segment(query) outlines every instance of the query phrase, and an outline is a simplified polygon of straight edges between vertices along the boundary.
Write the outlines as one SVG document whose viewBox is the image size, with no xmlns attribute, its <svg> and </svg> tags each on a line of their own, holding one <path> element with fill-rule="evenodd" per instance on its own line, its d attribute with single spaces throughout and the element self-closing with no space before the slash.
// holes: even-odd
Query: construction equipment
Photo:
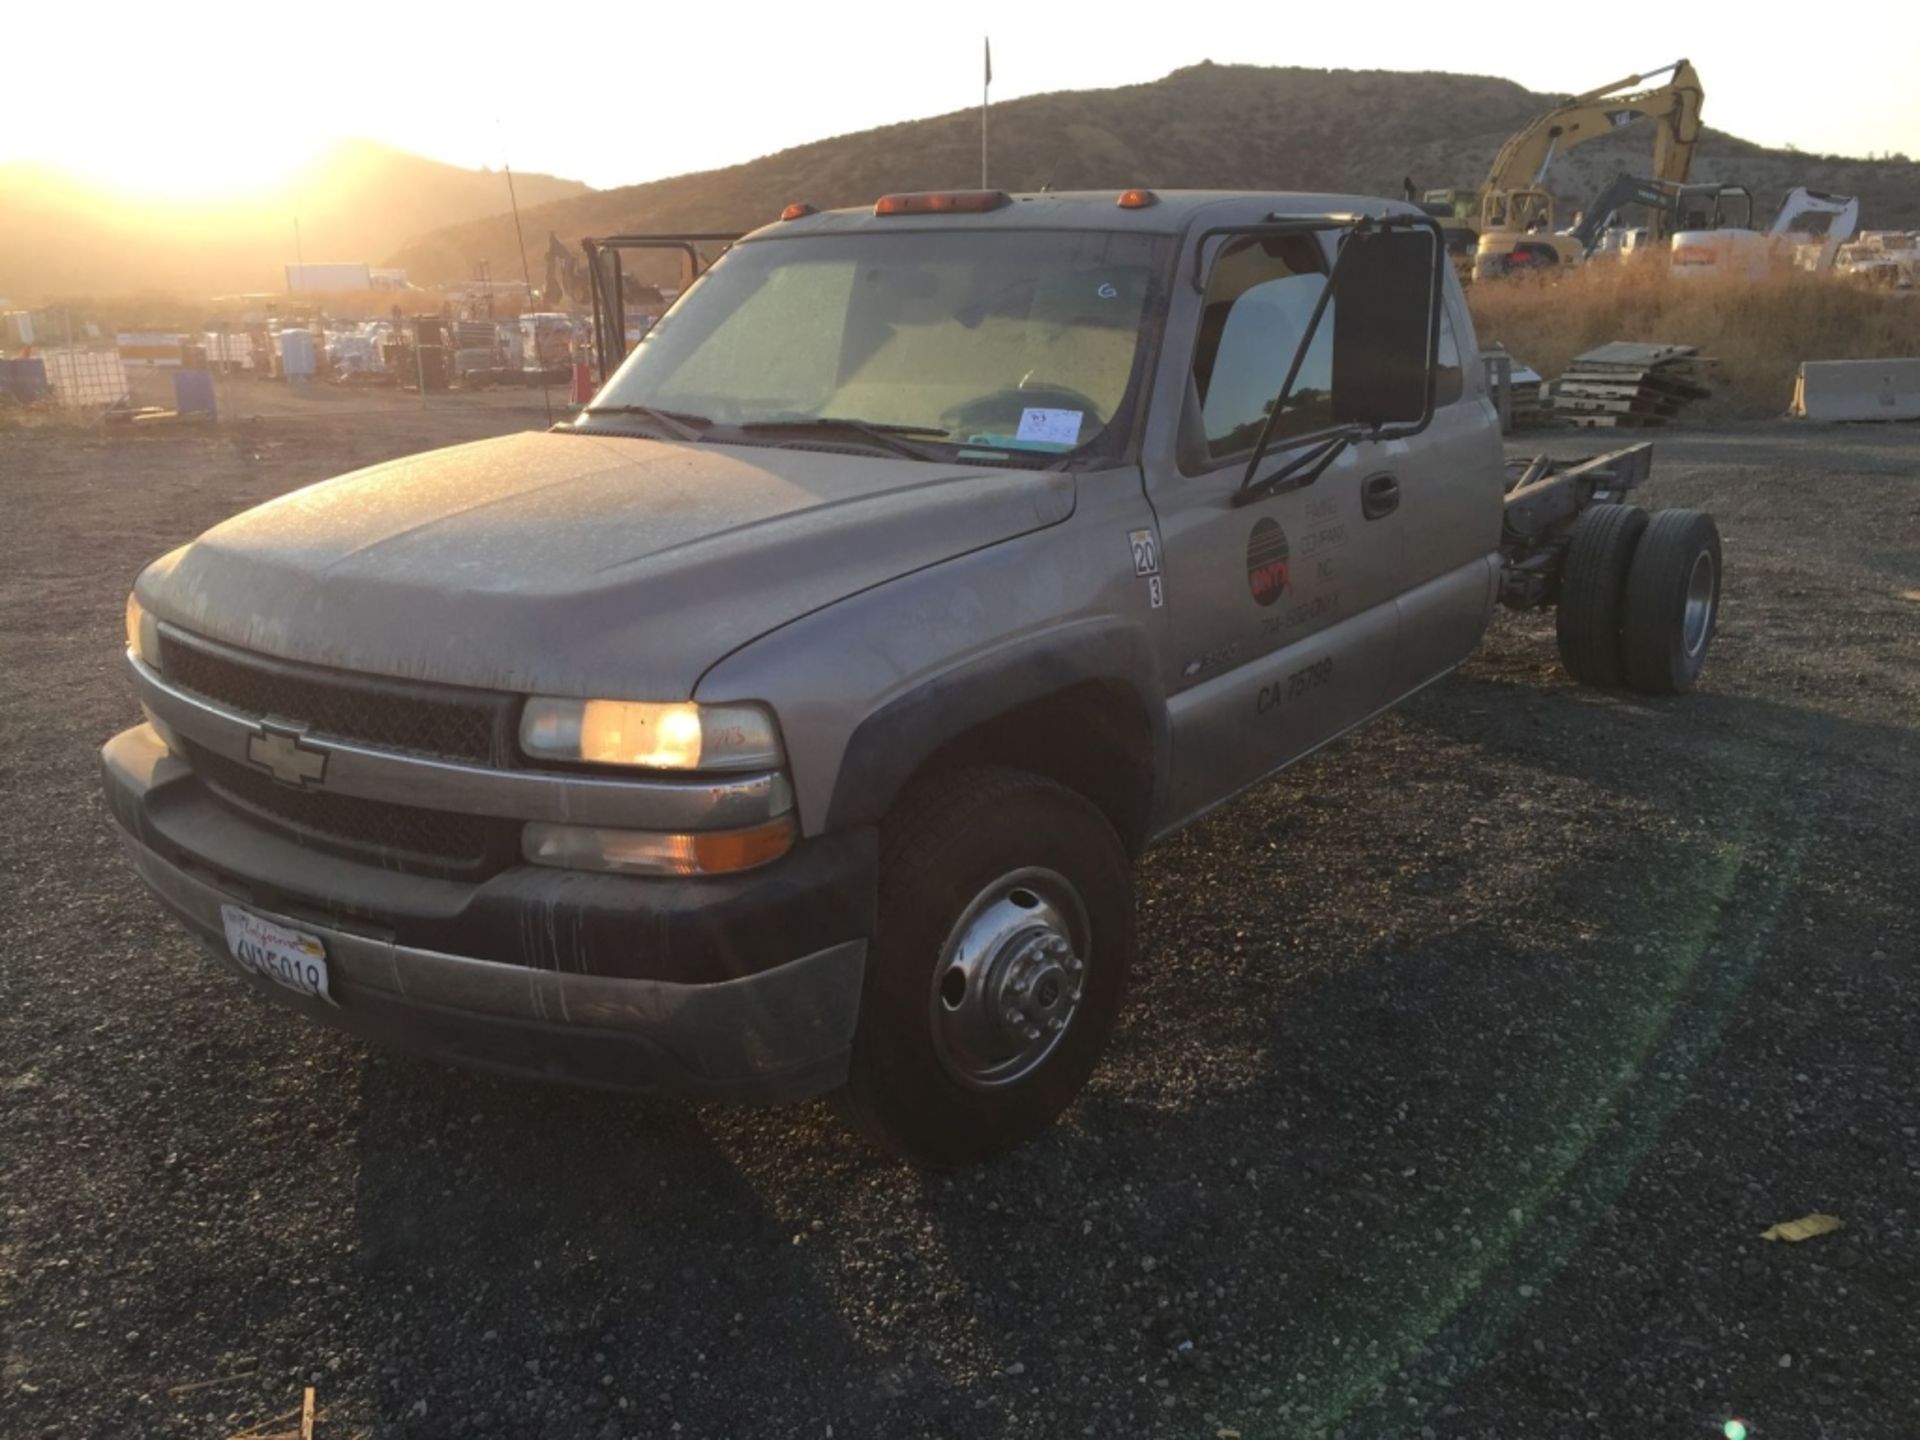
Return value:
<svg viewBox="0 0 1920 1440">
<path fill-rule="evenodd" d="M 1478 192 L 1453 188 L 1428 190 L 1418 197 L 1412 179 L 1403 182 L 1404 197 L 1438 221 L 1452 264 L 1464 284 L 1470 277 L 1478 240 L 1478 232 L 1473 223 Z"/>
<path fill-rule="evenodd" d="M 590 288 L 584 275 L 579 258 L 550 230 L 546 261 L 546 279 L 541 301 L 551 310 L 564 309 L 569 303 L 583 307 L 591 303 Z"/>
<path fill-rule="evenodd" d="M 1649 229 L 1654 228 L 1651 217 L 1660 216 L 1665 230 L 1738 228 L 1751 229 L 1754 205 L 1750 191 L 1740 185 L 1707 183 L 1683 185 L 1622 173 L 1598 194 L 1574 226 L 1561 234 L 1572 241 L 1581 259 L 1603 248 L 1601 239 L 1619 223 L 1620 212 L 1635 205 L 1649 212 Z M 1737 206 L 1739 219 L 1730 218 Z"/>
<path fill-rule="evenodd" d="M 1795 222 L 1807 214 L 1824 214 L 1831 217 L 1819 250 L 1807 268 L 1822 272 L 1832 270 L 1841 248 L 1857 230 L 1860 210 L 1858 197 L 1842 196 L 1797 187 L 1787 194 L 1768 234 L 1776 240 L 1782 240 L 1794 231 Z"/>
<path fill-rule="evenodd" d="M 740 237 L 738 233 L 629 234 L 586 239 L 582 242 L 592 289 L 591 304 L 593 324 L 594 382 L 603 385 L 629 352 L 633 340 L 627 318 L 628 291 L 635 285 L 624 274 L 623 254 L 629 251 L 662 251 L 678 253 L 681 268 L 680 285 L 682 292 Z M 656 303 L 663 300 L 657 287 L 641 285 L 639 289 Z"/>
<path fill-rule="evenodd" d="M 1554 235 L 1553 196 L 1543 187 L 1547 171 L 1556 154 L 1648 117 L 1656 122 L 1651 179 L 1676 185 L 1685 183 L 1700 130 L 1704 93 L 1698 74 L 1684 58 L 1671 65 L 1581 94 L 1540 116 L 1508 140 L 1497 155 L 1480 192 L 1480 234 L 1474 268 L 1475 280 L 1491 278 L 1514 271 L 1576 260 L 1580 253 L 1571 237 Z M 1662 73 L 1670 76 L 1664 84 L 1646 90 L 1629 90 Z"/>
<path fill-rule="evenodd" d="M 1891 287 L 1910 288 L 1920 285 L 1920 232 L 1872 231 L 1860 235 L 1841 247 L 1835 267 L 1839 273 Z"/>
<path fill-rule="evenodd" d="M 1798 187 L 1788 193 L 1768 230 L 1761 234 L 1749 224 L 1731 227 L 1705 222 L 1706 216 L 1691 216 L 1670 236 L 1671 260 L 1675 275 L 1696 279 L 1715 276 L 1760 280 L 1790 257 L 1794 224 L 1810 213 L 1829 216 L 1828 231 L 1804 266 L 1815 271 L 1830 271 L 1842 246 L 1852 235 L 1858 223 L 1859 205 L 1856 197 L 1831 195 Z"/>
</svg>

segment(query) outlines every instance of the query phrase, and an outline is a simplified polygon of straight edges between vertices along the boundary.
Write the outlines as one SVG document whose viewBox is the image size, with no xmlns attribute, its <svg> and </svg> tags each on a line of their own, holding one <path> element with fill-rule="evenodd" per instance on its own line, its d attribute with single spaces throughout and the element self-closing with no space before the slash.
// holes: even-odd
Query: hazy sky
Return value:
<svg viewBox="0 0 1920 1440">
<path fill-rule="evenodd" d="M 1431 69 L 1505 76 L 1539 92 L 1583 90 L 1688 56 L 1703 76 L 1708 124 L 1765 144 L 1853 154 L 1901 151 L 1920 159 L 1920 6 L 1906 0 L 1859 8 L 1706 0 L 1682 4 L 1469 5 L 1378 0 L 1304 8 L 1223 0 L 1203 7 L 1050 5 L 1034 0 L 976 0 L 972 3 L 631 4 L 409 5 L 408 0 L 170 5 L 77 4 L 12 2 L 0 26 L 18 63 L 1 78 L 0 159 L 42 159 L 106 181 L 162 192 L 202 192 L 267 179 L 332 134 L 361 134 L 453 163 L 546 170 L 606 187 L 737 162 L 796 143 L 978 104 L 981 33 L 994 39 L 995 98 L 1148 81 L 1197 60 L 1336 68 Z"/>
</svg>

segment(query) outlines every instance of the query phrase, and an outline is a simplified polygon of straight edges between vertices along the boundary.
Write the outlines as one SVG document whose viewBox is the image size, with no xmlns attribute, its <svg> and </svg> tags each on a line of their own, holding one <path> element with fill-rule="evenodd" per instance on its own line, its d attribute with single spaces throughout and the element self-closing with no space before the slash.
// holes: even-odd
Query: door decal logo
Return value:
<svg viewBox="0 0 1920 1440">
<path fill-rule="evenodd" d="M 1291 591 L 1290 572 L 1290 550 L 1286 534 L 1278 522 L 1270 518 L 1262 518 L 1251 530 L 1247 550 L 1247 575 L 1250 594 L 1259 605 L 1269 606 Z"/>
</svg>

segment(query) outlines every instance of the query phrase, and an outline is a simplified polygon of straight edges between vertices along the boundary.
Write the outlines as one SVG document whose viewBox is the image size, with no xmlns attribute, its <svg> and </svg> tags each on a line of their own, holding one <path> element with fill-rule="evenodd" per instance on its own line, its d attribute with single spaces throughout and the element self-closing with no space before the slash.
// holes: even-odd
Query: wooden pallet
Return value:
<svg viewBox="0 0 1920 1440">
<path fill-rule="evenodd" d="M 1712 394 L 1702 380 L 1717 360 L 1699 355 L 1694 347 L 1616 341 L 1579 355 L 1553 388 L 1552 407 L 1575 424 L 1591 427 L 1618 425 L 1659 425 L 1677 417 L 1688 402 L 1707 398 Z"/>
</svg>

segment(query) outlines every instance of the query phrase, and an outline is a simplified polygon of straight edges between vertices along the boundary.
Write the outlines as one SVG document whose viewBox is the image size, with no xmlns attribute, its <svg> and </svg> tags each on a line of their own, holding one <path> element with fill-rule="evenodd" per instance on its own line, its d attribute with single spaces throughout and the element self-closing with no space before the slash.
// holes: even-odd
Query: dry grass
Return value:
<svg viewBox="0 0 1920 1440">
<path fill-rule="evenodd" d="M 1481 346 L 1499 343 L 1550 380 L 1563 372 L 1576 354 L 1615 340 L 1695 346 L 1720 362 L 1710 381 L 1716 395 L 1691 413 L 1718 418 L 1762 418 L 1786 412 L 1798 367 L 1805 360 L 1906 357 L 1920 355 L 1920 294 L 1872 288 L 1837 277 L 1780 269 L 1763 281 L 1676 279 L 1656 255 L 1641 262 L 1601 262 L 1552 278 L 1523 278 L 1471 286 L 1468 296 Z"/>
</svg>

